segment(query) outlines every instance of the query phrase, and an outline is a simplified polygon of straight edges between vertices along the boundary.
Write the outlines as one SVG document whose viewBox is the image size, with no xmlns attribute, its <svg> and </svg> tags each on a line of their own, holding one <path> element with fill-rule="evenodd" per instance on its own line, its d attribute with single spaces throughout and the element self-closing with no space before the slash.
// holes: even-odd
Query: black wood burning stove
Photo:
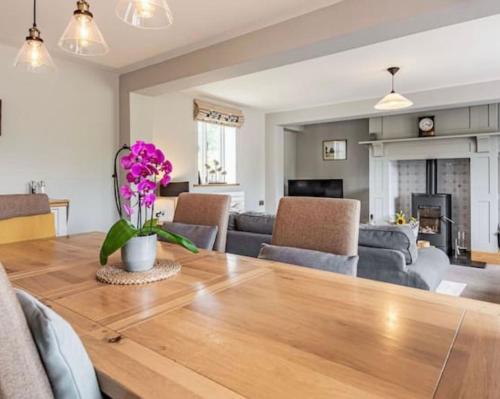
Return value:
<svg viewBox="0 0 500 399">
<path fill-rule="evenodd" d="M 426 160 L 426 194 L 412 193 L 412 216 L 416 218 L 420 223 L 418 240 L 429 240 L 430 244 L 442 250 L 450 256 L 452 249 L 451 200 L 451 194 L 437 194 L 437 160 Z"/>
</svg>

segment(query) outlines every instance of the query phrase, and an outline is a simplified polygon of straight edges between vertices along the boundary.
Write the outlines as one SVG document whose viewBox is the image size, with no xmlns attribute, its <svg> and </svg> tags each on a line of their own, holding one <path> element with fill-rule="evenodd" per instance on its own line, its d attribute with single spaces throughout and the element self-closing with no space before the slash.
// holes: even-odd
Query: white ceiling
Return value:
<svg viewBox="0 0 500 399">
<path fill-rule="evenodd" d="M 166 58 L 209 45 L 337 3 L 343 0 L 213 0 L 209 1 L 197 0 L 168 0 L 174 19 L 174 24 L 166 30 L 153 31 L 141 30 L 127 25 L 116 18 L 114 9 L 117 0 L 88 0 L 96 21 L 111 49 L 108 55 L 87 60 L 111 68 L 122 68 L 140 63 L 152 58 Z M 0 0 L 0 42 L 20 47 L 32 22 L 32 0 Z M 55 54 L 62 53 L 57 47 L 57 42 L 64 29 L 75 7 L 76 0 L 38 0 L 38 24 L 49 50 Z"/>
<path fill-rule="evenodd" d="M 396 80 L 396 89 L 402 94 L 500 79 L 500 14 L 490 17 L 417 34 L 357 49 L 214 83 L 187 90 L 190 94 L 207 96 L 221 100 L 271 111 L 288 110 L 327 104 L 332 104 L 381 97 L 390 91 L 390 75 L 384 70 L 389 66 L 396 65 L 402 68 Z"/>
</svg>

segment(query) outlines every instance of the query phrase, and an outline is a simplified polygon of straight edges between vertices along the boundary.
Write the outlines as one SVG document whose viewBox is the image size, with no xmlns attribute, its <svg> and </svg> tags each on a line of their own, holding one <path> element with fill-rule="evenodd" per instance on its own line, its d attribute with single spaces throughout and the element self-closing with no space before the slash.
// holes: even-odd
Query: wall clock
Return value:
<svg viewBox="0 0 500 399">
<path fill-rule="evenodd" d="M 425 117 L 421 117 L 418 119 L 419 135 L 421 137 L 426 137 L 435 136 L 435 117 L 433 116 L 423 116 Z"/>
</svg>

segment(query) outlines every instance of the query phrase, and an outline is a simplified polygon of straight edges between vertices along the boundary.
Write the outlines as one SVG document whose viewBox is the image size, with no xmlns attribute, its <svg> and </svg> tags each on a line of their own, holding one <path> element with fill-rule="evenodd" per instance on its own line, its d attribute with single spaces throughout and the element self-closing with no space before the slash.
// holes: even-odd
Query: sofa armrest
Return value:
<svg viewBox="0 0 500 399">
<path fill-rule="evenodd" d="M 398 250 L 358 246 L 358 252 L 359 258 L 357 275 L 359 277 L 384 281 L 393 280 L 388 276 L 392 276 L 407 273 L 407 267 L 404 255 Z"/>
</svg>

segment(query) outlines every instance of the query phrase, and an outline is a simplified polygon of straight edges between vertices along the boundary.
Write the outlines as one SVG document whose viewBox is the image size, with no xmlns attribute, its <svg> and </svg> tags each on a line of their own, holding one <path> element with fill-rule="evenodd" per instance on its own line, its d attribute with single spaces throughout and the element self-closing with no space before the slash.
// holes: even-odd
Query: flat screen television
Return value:
<svg viewBox="0 0 500 399">
<path fill-rule="evenodd" d="M 343 198 L 343 179 L 317 179 L 313 180 L 288 180 L 288 195 L 291 196 L 316 197 L 335 198 Z"/>
</svg>

